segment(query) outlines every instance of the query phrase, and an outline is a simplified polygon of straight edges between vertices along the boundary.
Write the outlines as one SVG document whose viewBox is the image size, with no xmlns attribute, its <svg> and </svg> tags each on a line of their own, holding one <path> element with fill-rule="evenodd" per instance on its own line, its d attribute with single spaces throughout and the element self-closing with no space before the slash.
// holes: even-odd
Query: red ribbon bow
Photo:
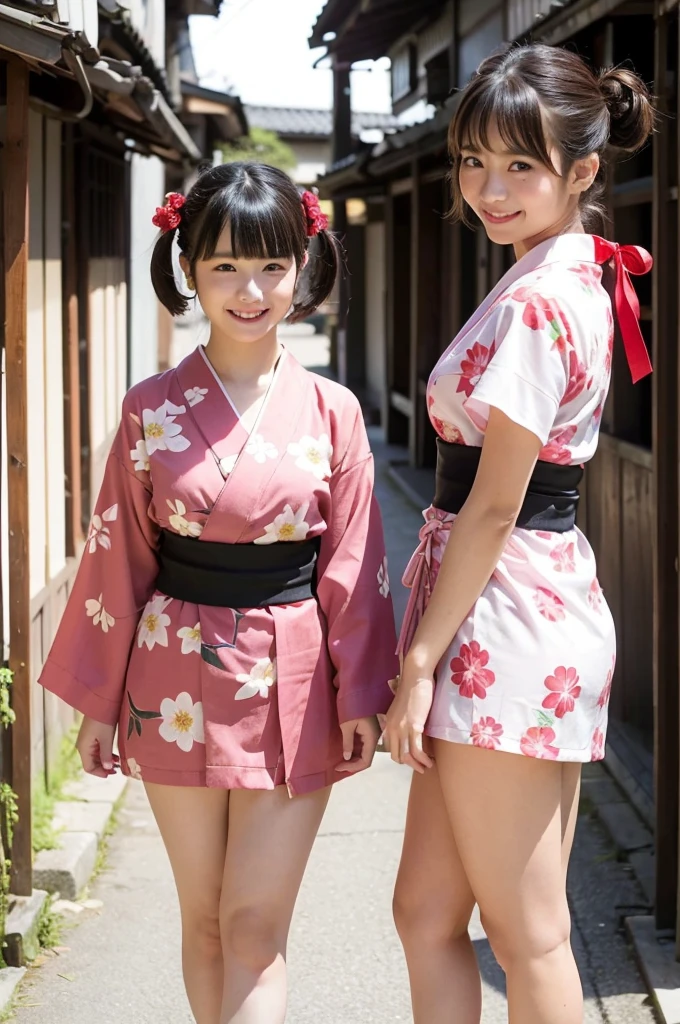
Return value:
<svg viewBox="0 0 680 1024">
<path fill-rule="evenodd" d="M 325 231 L 328 227 L 329 223 L 328 217 L 322 212 L 317 195 L 307 190 L 301 194 L 301 200 L 305 213 L 307 225 L 307 233 L 308 237 L 313 237 L 321 231 Z"/>
<path fill-rule="evenodd" d="M 614 260 L 616 276 L 614 299 L 616 315 L 633 382 L 636 383 L 652 371 L 652 364 L 639 326 L 640 306 L 630 275 L 644 275 L 652 269 L 653 259 L 647 251 L 640 247 L 631 245 L 622 246 L 594 235 L 596 263 L 601 264 Z"/>
<path fill-rule="evenodd" d="M 185 197 L 179 193 L 171 193 L 166 194 L 166 202 L 164 206 L 156 208 L 156 212 L 152 219 L 152 223 L 164 233 L 176 229 L 181 221 L 181 209 L 184 205 L 186 201 Z"/>
</svg>

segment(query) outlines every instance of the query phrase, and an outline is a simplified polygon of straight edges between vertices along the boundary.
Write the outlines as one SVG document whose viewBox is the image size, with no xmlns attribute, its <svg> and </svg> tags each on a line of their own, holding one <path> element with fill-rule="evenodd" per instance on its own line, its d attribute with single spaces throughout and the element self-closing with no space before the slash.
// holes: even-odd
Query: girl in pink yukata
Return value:
<svg viewBox="0 0 680 1024">
<path fill-rule="evenodd" d="M 302 320 L 326 299 L 334 285 L 341 255 L 314 194 L 299 191 L 284 173 L 266 165 L 234 163 L 202 172 L 187 197 L 171 193 L 153 220 L 162 230 L 152 258 L 152 279 L 160 300 L 174 316 L 185 311 L 188 299 L 177 289 L 171 256 L 176 237 L 189 290 L 195 289 L 210 324 L 210 338 L 174 368 L 133 386 L 126 397 L 78 575 L 40 682 L 85 715 L 77 744 L 86 770 L 99 777 L 113 774 L 119 762 L 112 750 L 117 727 L 121 771 L 143 781 L 172 865 L 181 905 L 184 975 L 189 1001 L 198 1024 L 276 1024 L 286 1017 L 286 940 L 298 890 L 333 782 L 370 766 L 379 736 L 378 717 L 393 699 L 388 681 L 399 668 L 381 522 L 373 491 L 373 464 L 359 403 L 349 391 L 304 369 L 278 340 L 278 324 Z"/>
<path fill-rule="evenodd" d="M 415 768 L 395 900 L 395 917 L 409 965 L 415 1024 L 480 1024 L 481 981 L 467 925 L 476 902 L 493 950 L 506 975 L 511 1024 L 582 1024 L 582 991 L 571 947 L 566 875 L 576 820 L 581 763 L 602 758 L 615 653 L 614 624 L 598 583 L 593 552 L 574 522 L 582 464 L 593 457 L 609 383 L 615 325 L 624 343 L 634 381 L 652 369 L 638 323 L 639 309 L 629 274 L 649 271 L 652 259 L 641 249 L 620 246 L 585 232 L 603 176 L 602 157 L 608 145 L 632 153 L 647 141 L 654 113 L 644 83 L 630 71 L 614 68 L 596 76 L 574 52 L 528 44 L 485 59 L 462 95 L 449 132 L 455 212 L 473 211 L 494 243 L 513 246 L 517 260 L 438 360 L 426 396 L 438 446 L 436 495 L 404 582 L 413 588 L 401 638 L 402 672 L 386 728 L 393 759 Z"/>
</svg>

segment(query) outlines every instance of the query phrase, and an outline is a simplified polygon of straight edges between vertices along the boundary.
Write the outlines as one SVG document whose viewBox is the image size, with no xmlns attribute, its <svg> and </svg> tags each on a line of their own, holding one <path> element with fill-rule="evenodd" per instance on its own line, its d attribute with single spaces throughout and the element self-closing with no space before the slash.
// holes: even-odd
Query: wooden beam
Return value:
<svg viewBox="0 0 680 1024">
<path fill-rule="evenodd" d="M 82 478 L 81 474 L 79 340 L 76 183 L 74 151 L 74 128 L 67 123 L 64 127 L 64 151 L 62 186 L 62 206 L 65 226 L 63 259 L 64 265 L 63 326 L 64 424 L 66 492 L 66 555 L 73 557 L 79 552 L 82 535 Z"/>
<path fill-rule="evenodd" d="M 28 235 L 28 155 L 29 69 L 21 60 L 10 60 L 7 66 L 7 113 L 4 173 L 5 339 L 6 351 L 7 401 L 6 405 L 8 478 L 10 667 L 14 674 L 12 698 L 16 721 L 12 728 L 12 785 L 18 797 L 19 820 L 14 832 L 12 855 L 12 892 L 18 895 L 30 895 L 32 888 L 31 799 L 31 699 L 29 543 L 27 413 L 27 369 L 26 358 Z"/>
</svg>

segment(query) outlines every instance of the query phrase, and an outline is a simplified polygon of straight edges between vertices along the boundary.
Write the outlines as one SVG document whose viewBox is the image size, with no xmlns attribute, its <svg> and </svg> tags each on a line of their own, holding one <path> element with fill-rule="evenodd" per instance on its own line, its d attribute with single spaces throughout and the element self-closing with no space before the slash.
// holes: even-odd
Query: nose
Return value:
<svg viewBox="0 0 680 1024">
<path fill-rule="evenodd" d="M 480 198 L 483 202 L 488 203 L 502 202 L 506 200 L 508 196 L 508 190 L 502 175 L 490 170 L 486 175 L 480 191 Z"/>
<path fill-rule="evenodd" d="M 246 278 L 240 284 L 238 291 L 238 297 L 240 301 L 246 303 L 263 301 L 263 292 L 257 281 L 253 278 Z"/>
</svg>

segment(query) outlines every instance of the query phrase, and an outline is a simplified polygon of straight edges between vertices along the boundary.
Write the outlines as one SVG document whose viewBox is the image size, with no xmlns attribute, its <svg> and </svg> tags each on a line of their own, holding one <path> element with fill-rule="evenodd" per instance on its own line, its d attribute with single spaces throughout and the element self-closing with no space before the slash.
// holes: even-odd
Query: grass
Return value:
<svg viewBox="0 0 680 1024">
<path fill-rule="evenodd" d="M 41 913 L 38 925 L 38 940 L 41 948 L 46 949 L 50 949 L 61 944 L 61 940 L 64 922 L 62 917 L 55 913 L 53 909 L 53 898 L 45 901 Z"/>
<path fill-rule="evenodd" d="M 32 823 L 33 849 L 34 853 L 48 849 L 54 849 L 59 845 L 57 832 L 53 827 L 54 805 L 61 798 L 65 784 L 77 777 L 81 767 L 80 757 L 75 749 L 75 741 L 78 729 L 77 724 L 63 739 L 57 761 L 50 775 L 50 784 L 48 790 L 42 777 L 34 787 L 32 797 L 33 805 Z"/>
</svg>

